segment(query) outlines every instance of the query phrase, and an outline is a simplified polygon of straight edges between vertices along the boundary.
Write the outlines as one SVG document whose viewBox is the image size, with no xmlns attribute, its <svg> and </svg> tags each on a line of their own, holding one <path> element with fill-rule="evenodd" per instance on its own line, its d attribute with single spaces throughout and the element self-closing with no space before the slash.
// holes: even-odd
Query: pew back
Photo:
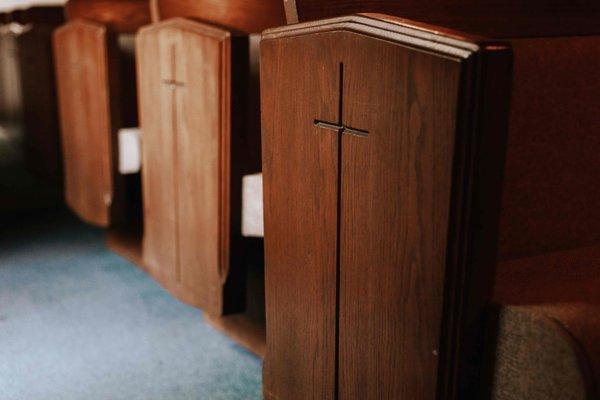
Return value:
<svg viewBox="0 0 600 400">
<path fill-rule="evenodd" d="M 282 0 L 164 0 L 151 0 L 152 4 L 153 18 L 156 21 L 177 17 L 183 17 L 192 18 L 218 26 L 234 32 L 253 33 L 259 33 L 265 29 L 286 24 Z"/>
<path fill-rule="evenodd" d="M 600 33 L 598 21 L 600 17 L 600 4 L 594 0 L 577 1 L 561 0 L 552 1 L 536 0 L 525 2 L 514 0 L 493 1 L 489 0 L 438 0 L 425 2 L 416 0 L 284 0 L 287 22 L 289 24 L 358 13 L 381 13 L 423 22 L 446 28 L 493 37 L 502 37 L 587 35 Z"/>
</svg>

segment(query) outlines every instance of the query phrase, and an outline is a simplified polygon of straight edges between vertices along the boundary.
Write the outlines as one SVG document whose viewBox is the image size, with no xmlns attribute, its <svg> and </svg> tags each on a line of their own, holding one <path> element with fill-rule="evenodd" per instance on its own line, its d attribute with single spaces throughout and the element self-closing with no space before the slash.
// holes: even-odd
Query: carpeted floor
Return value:
<svg viewBox="0 0 600 400">
<path fill-rule="evenodd" d="M 105 249 L 102 231 L 85 226 L 71 218 L 53 216 L 43 218 L 36 225 L 23 225 L 0 229 L 0 400 L 141 399 L 205 399 L 210 400 L 261 399 L 261 361 L 203 322 L 200 312 L 177 301 L 138 268 Z"/>
</svg>

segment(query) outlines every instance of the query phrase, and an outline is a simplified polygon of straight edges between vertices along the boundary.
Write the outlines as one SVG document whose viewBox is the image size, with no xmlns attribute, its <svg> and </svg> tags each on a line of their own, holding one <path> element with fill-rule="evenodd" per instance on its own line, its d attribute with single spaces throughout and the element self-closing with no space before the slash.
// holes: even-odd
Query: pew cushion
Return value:
<svg viewBox="0 0 600 400">
<path fill-rule="evenodd" d="M 500 309 L 493 364 L 491 392 L 493 400 L 582 400 L 593 398 L 594 385 L 591 373 L 594 355 L 581 339 L 582 333 L 581 325 L 575 321 L 585 320 L 585 336 L 600 331 L 600 318 L 591 316 L 594 306 L 582 304 L 554 304 L 542 306 L 505 306 Z"/>
</svg>

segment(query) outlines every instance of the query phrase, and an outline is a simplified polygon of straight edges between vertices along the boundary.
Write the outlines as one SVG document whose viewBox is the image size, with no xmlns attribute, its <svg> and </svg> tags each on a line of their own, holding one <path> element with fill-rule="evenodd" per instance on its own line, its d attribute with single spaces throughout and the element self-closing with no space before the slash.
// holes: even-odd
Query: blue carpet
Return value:
<svg viewBox="0 0 600 400">
<path fill-rule="evenodd" d="M 102 232 L 69 219 L 52 217 L 34 226 L 21 226 L 0 232 L 0 400 L 143 399 L 195 399 L 220 400 L 261 398 L 261 361 L 203 322 L 200 312 L 177 301 L 138 268 L 106 249 Z"/>
</svg>

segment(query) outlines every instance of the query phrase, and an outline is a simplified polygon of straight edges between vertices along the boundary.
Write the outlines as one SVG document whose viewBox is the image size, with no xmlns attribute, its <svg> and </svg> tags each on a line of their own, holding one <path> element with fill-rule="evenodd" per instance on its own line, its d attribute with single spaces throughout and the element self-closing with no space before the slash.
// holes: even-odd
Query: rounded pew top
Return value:
<svg viewBox="0 0 600 400">
<path fill-rule="evenodd" d="M 286 24 L 283 0 L 151 0 L 154 21 L 158 21 L 176 17 L 185 17 L 216 25 L 235 32 L 250 33 L 259 33 L 266 29 Z"/>
</svg>

